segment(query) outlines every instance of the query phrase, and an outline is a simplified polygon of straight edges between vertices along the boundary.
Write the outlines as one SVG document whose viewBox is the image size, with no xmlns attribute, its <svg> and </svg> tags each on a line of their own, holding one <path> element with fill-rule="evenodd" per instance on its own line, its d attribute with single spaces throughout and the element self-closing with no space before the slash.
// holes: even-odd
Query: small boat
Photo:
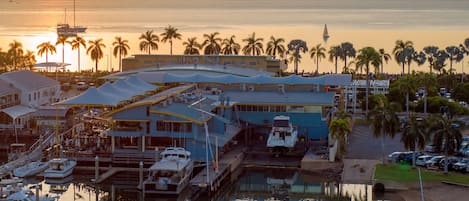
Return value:
<svg viewBox="0 0 469 201">
<path fill-rule="evenodd" d="M 26 145 L 27 144 L 21 143 L 13 143 L 12 145 L 11 143 L 8 153 L 8 161 L 13 161 L 19 159 L 19 158 L 24 156 L 27 154 Z"/>
<path fill-rule="evenodd" d="M 49 168 L 45 170 L 44 175 L 45 179 L 50 178 L 54 179 L 61 178 L 65 178 L 73 173 L 73 170 L 76 165 L 77 164 L 75 160 L 70 160 L 66 158 L 55 158 L 49 161 Z"/>
<path fill-rule="evenodd" d="M 36 162 L 32 162 L 20 167 L 16 168 L 13 172 L 14 175 L 18 177 L 26 177 L 35 175 L 46 170 L 48 167 L 49 166 L 47 162 L 42 162 L 38 161 Z"/>
<path fill-rule="evenodd" d="M 161 152 L 161 160 L 155 163 L 150 167 L 149 172 L 150 172 L 148 177 L 143 183 L 143 192 L 151 194 L 178 194 L 187 186 L 192 175 L 194 165 L 190 157 L 191 153 L 183 148 L 179 147 L 169 147 Z"/>
<path fill-rule="evenodd" d="M 13 194 L 22 190 L 23 190 L 24 186 L 23 183 L 18 183 L 14 185 L 8 185 L 5 187 L 0 187 L 0 200 L 4 200 L 9 196 Z"/>
<path fill-rule="evenodd" d="M 0 183 L 0 187 L 5 186 L 11 185 L 15 185 L 19 183 L 23 182 L 23 179 L 16 177 L 11 176 L 11 174 L 10 174 L 6 176 L 1 178 Z"/>
<path fill-rule="evenodd" d="M 289 151 L 293 150 L 298 140 L 297 132 L 292 125 L 290 121 L 290 117 L 286 116 L 275 116 L 273 122 L 272 129 L 269 135 L 267 142 L 267 146 L 271 152 L 282 152 Z"/>
<path fill-rule="evenodd" d="M 12 194 L 5 199 L 8 201 L 36 201 L 37 199 L 36 195 L 30 190 L 28 189 L 24 189 L 20 191 Z M 57 197 L 47 197 L 49 196 L 44 197 L 40 196 L 39 199 L 39 201 L 53 201 L 57 199 Z"/>
<path fill-rule="evenodd" d="M 323 38 L 324 42 L 328 42 L 326 41 L 328 40 L 330 36 L 328 32 L 327 25 L 328 24 L 325 24 L 323 32 Z"/>
</svg>

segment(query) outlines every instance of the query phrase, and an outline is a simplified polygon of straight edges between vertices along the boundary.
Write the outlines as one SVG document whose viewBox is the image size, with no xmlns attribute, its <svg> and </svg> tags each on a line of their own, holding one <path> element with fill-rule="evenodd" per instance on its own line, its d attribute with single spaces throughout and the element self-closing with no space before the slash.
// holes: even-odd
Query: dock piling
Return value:
<svg viewBox="0 0 469 201">
<path fill-rule="evenodd" d="M 139 189 L 143 189 L 143 163 L 144 162 L 140 161 L 139 166 Z"/>
<path fill-rule="evenodd" d="M 96 155 L 95 160 L 95 182 L 97 182 L 99 177 L 99 157 L 100 156 Z"/>
</svg>

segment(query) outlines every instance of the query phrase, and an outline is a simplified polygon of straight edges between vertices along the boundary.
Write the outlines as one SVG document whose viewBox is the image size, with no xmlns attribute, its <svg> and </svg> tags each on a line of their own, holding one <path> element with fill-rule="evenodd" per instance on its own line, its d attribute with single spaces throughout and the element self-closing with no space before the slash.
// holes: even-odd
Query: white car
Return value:
<svg viewBox="0 0 469 201">
<path fill-rule="evenodd" d="M 445 156 L 435 156 L 425 162 L 425 167 L 427 167 L 427 168 L 435 166 L 438 167 L 438 166 L 440 162 L 444 157 Z"/>
<path fill-rule="evenodd" d="M 466 171 L 466 168 L 469 164 L 469 158 L 465 158 L 461 160 L 453 165 L 453 168 L 457 171 L 462 171 L 462 172 Z"/>
<path fill-rule="evenodd" d="M 425 163 L 432 158 L 433 158 L 433 156 L 427 155 L 421 155 L 423 156 L 419 156 L 416 160 L 416 162 L 415 162 L 417 166 L 425 166 Z"/>
</svg>

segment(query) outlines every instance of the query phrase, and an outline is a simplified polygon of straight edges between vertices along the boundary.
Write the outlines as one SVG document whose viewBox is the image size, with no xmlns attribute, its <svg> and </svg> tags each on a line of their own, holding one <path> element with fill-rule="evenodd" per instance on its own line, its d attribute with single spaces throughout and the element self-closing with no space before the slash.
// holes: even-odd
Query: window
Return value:
<svg viewBox="0 0 469 201">
<path fill-rule="evenodd" d="M 157 131 L 168 132 L 175 132 L 179 133 L 180 132 L 191 133 L 192 131 L 192 123 L 188 122 L 172 122 L 158 121 L 156 122 L 157 126 Z"/>
<path fill-rule="evenodd" d="M 29 101 L 31 101 L 31 94 L 29 94 Z"/>
<path fill-rule="evenodd" d="M 32 93 L 34 94 L 33 98 L 34 96 L 34 100 L 36 100 L 36 96 L 37 98 L 36 93 L 37 92 Z"/>
</svg>

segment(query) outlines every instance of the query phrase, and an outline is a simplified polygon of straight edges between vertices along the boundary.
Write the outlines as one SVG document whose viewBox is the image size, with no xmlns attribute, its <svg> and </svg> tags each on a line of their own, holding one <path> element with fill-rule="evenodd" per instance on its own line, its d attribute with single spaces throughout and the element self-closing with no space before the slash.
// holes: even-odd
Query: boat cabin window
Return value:
<svg viewBox="0 0 469 201">
<path fill-rule="evenodd" d="M 63 170 L 63 164 L 61 163 L 50 163 L 50 165 L 51 169 L 56 170 Z"/>
<path fill-rule="evenodd" d="M 274 120 L 273 126 L 276 127 L 289 127 L 289 121 L 287 120 Z"/>
</svg>

